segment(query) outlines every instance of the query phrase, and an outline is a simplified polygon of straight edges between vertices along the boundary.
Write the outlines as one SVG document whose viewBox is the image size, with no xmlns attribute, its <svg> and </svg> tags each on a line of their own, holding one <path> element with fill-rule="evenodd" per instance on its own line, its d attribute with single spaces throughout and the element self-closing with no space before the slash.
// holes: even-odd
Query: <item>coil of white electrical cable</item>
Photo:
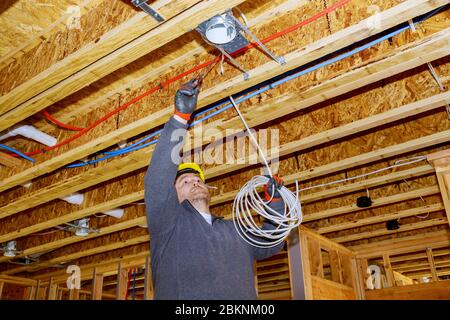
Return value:
<svg viewBox="0 0 450 320">
<path fill-rule="evenodd" d="M 283 213 L 280 213 L 270 207 L 269 204 L 273 197 L 274 189 L 273 187 L 271 198 L 267 201 L 261 197 L 258 191 L 271 180 L 266 176 L 258 175 L 249 180 L 241 189 L 236 196 L 233 204 L 232 215 L 234 225 L 239 235 L 248 243 L 256 247 L 263 248 L 268 248 L 276 246 L 283 242 L 289 234 L 291 230 L 297 227 L 301 224 L 303 217 L 299 197 L 298 183 L 296 180 L 296 195 L 287 188 L 283 186 L 277 190 L 283 200 L 284 206 Z M 262 151 L 232 97 L 229 97 L 239 115 L 250 137 L 251 141 L 255 144 L 266 167 L 271 176 L 273 176 L 269 166 Z M 263 230 L 253 218 L 255 213 L 270 221 L 275 229 L 267 229 Z"/>
<path fill-rule="evenodd" d="M 284 211 L 281 213 L 276 211 L 269 206 L 271 199 L 267 201 L 260 196 L 258 190 L 270 181 L 268 177 L 259 175 L 254 177 L 245 184 L 238 193 L 234 201 L 232 214 L 235 227 L 243 239 L 248 243 L 256 247 L 267 248 L 276 246 L 285 240 L 292 229 L 297 227 L 301 224 L 303 216 L 300 203 L 298 197 L 298 184 L 296 195 L 283 186 L 278 191 L 284 203 Z M 258 214 L 271 222 L 276 227 L 271 230 L 263 230 L 253 218 L 254 213 Z"/>
</svg>

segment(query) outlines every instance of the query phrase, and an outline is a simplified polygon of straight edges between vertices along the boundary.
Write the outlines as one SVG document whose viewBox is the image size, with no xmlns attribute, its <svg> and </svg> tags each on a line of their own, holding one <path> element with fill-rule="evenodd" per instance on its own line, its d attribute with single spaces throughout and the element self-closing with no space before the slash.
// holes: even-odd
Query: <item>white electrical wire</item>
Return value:
<svg viewBox="0 0 450 320">
<path fill-rule="evenodd" d="M 394 165 L 393 165 L 366 173 L 359 175 L 343 179 L 332 181 L 332 182 L 315 185 L 301 189 L 298 191 L 303 191 L 312 189 L 331 185 L 335 184 L 349 181 L 364 177 L 381 172 L 394 168 L 409 165 L 418 162 L 426 160 L 426 156 L 419 156 L 417 157 L 410 158 L 406 159 L 403 159 L 396 161 Z"/>
<path fill-rule="evenodd" d="M 371 175 L 398 167 L 404 166 L 426 160 L 426 156 L 419 156 L 410 158 L 398 160 L 393 165 L 366 173 L 351 177 L 308 187 L 301 189 L 298 188 L 298 181 L 296 180 L 296 195 L 284 186 L 278 191 L 284 203 L 284 211 L 282 215 L 268 206 L 273 197 L 274 189 L 268 202 L 262 199 L 257 191 L 261 187 L 267 184 L 271 180 L 266 176 L 255 176 L 242 187 L 234 199 L 232 212 L 233 222 L 236 229 L 241 237 L 248 243 L 256 247 L 265 248 L 273 247 L 283 242 L 293 228 L 297 227 L 301 224 L 303 217 L 298 192 L 331 185 L 353 180 Z M 273 176 L 265 156 L 247 124 L 234 99 L 230 96 L 230 100 L 242 121 L 249 135 L 250 139 L 256 147 L 271 177 Z M 262 230 L 258 225 L 253 218 L 253 212 L 269 220 L 277 226 L 272 230 Z M 262 238 L 259 241 L 257 237 Z"/>
<path fill-rule="evenodd" d="M 234 226 L 244 241 L 256 247 L 263 248 L 268 248 L 276 246 L 284 241 L 292 229 L 297 227 L 301 224 L 303 217 L 299 197 L 298 183 L 296 180 L 296 194 L 292 193 L 289 189 L 283 186 L 278 191 L 284 203 L 284 209 L 282 214 L 269 207 L 275 191 L 273 187 L 271 198 L 267 201 L 261 198 L 257 190 L 266 184 L 271 180 L 266 176 L 259 175 L 254 177 L 245 184 L 237 194 L 234 200 L 232 213 Z M 273 176 L 265 156 L 232 97 L 229 97 L 243 123 L 249 135 L 250 139 L 256 147 L 271 177 Z M 253 212 L 261 216 L 270 221 L 275 225 L 275 229 L 269 230 L 264 230 L 260 228 L 253 218 Z"/>
</svg>

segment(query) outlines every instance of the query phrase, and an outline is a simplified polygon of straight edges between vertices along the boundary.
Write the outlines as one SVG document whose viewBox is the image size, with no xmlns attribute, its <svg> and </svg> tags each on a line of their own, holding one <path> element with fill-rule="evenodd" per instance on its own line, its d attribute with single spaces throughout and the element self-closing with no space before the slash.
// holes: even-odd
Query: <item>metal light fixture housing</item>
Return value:
<svg viewBox="0 0 450 320">
<path fill-rule="evenodd" d="M 231 11 L 227 11 L 224 13 L 213 17 L 199 24 L 196 29 L 207 42 L 230 53 L 238 50 L 248 45 L 249 41 L 240 32 L 244 31 L 236 22 L 234 17 Z"/>
<path fill-rule="evenodd" d="M 219 15 L 212 18 L 206 23 L 205 37 L 211 42 L 215 44 L 220 44 L 222 45 L 230 42 L 234 40 L 237 34 L 236 27 L 234 21 L 225 14 L 223 15 Z"/>
<path fill-rule="evenodd" d="M 82 219 L 78 221 L 78 227 L 75 232 L 75 235 L 78 236 L 82 237 L 90 235 L 89 234 L 89 220 L 87 219 Z"/>
<path fill-rule="evenodd" d="M 8 242 L 4 249 L 4 256 L 7 257 L 15 257 L 16 255 L 16 241 L 12 241 Z"/>
</svg>

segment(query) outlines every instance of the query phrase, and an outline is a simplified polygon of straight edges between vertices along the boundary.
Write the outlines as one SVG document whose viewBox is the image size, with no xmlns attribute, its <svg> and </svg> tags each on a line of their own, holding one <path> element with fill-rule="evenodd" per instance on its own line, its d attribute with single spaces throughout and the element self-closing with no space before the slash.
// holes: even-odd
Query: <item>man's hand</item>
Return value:
<svg viewBox="0 0 450 320">
<path fill-rule="evenodd" d="M 185 84 L 176 92 L 175 99 L 175 115 L 176 115 L 189 122 L 192 112 L 196 109 L 197 104 L 197 100 L 200 88 L 200 81 L 197 79 L 193 79 Z"/>
<path fill-rule="evenodd" d="M 275 175 L 273 177 L 269 176 L 267 176 L 269 179 L 268 183 L 264 186 L 264 196 L 266 201 L 269 201 L 271 198 L 273 199 L 271 200 L 276 202 L 281 200 L 281 196 L 278 191 L 282 188 L 284 184 L 283 180 L 279 177 Z M 273 194 L 273 198 L 272 198 L 272 194 Z"/>
</svg>

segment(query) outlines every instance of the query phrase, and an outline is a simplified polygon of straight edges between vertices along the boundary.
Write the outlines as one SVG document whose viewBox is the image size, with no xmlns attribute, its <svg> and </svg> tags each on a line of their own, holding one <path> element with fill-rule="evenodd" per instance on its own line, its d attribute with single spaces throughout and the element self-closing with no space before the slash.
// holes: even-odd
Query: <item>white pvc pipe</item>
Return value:
<svg viewBox="0 0 450 320">
<path fill-rule="evenodd" d="M 80 205 L 83 203 L 84 199 L 84 195 L 79 193 L 75 193 L 70 195 L 69 195 L 65 197 L 60 198 L 60 199 L 72 204 Z"/>
<path fill-rule="evenodd" d="M 108 211 L 104 211 L 103 213 L 110 216 L 117 218 L 122 218 L 124 213 L 124 209 L 118 208 L 117 209 L 113 209 Z"/>
<path fill-rule="evenodd" d="M 38 142 L 47 146 L 53 146 L 57 144 L 57 139 L 37 129 L 33 126 L 29 125 L 23 125 L 17 126 L 9 130 L 4 134 L 0 136 L 0 141 L 10 137 L 13 137 L 19 135 L 23 136 L 27 138 L 32 139 Z"/>
</svg>

